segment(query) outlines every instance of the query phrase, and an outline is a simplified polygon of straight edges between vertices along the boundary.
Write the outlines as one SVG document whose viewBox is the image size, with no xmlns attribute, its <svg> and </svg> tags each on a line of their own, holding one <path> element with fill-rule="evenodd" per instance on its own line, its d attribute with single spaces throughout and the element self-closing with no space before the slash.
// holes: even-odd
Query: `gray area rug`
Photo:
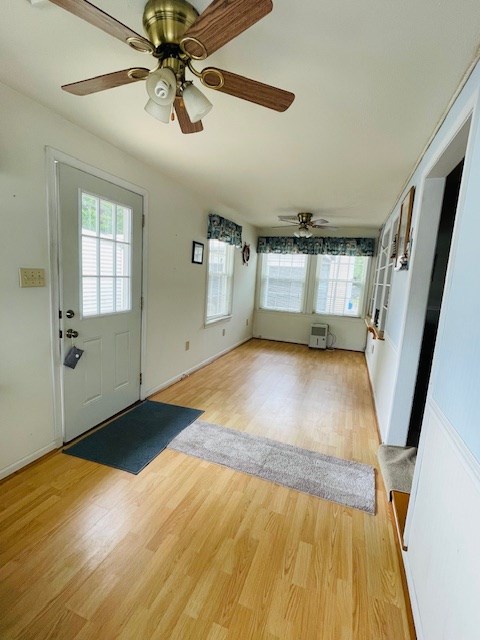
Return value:
<svg viewBox="0 0 480 640">
<path fill-rule="evenodd" d="M 416 447 L 403 447 L 387 445 L 380 445 L 377 454 L 382 474 L 389 499 L 391 501 L 391 491 L 394 490 L 406 493 L 410 493 L 411 489 L 416 459 L 417 451 Z"/>
<path fill-rule="evenodd" d="M 268 439 L 197 420 L 185 429 L 170 442 L 168 448 L 216 463 L 310 494 L 344 505 L 365 511 L 371 514 L 375 514 L 375 469 L 369 465 L 325 455 Z"/>
</svg>

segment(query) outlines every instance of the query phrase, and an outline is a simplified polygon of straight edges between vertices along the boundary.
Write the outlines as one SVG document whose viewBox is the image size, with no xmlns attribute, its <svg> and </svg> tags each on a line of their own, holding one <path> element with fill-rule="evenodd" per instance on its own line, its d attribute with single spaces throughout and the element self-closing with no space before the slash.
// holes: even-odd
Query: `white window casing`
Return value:
<svg viewBox="0 0 480 640">
<path fill-rule="evenodd" d="M 208 240 L 208 259 L 207 290 L 206 313 L 206 324 L 216 322 L 230 316 L 232 311 L 233 291 L 234 251 L 234 246 L 214 239 Z"/>
<path fill-rule="evenodd" d="M 320 315 L 358 317 L 363 316 L 365 303 L 367 282 L 370 258 L 362 256 L 287 254 L 264 253 L 261 257 L 259 273 L 259 285 L 258 308 L 262 310 L 296 313 L 312 313 Z"/>
</svg>

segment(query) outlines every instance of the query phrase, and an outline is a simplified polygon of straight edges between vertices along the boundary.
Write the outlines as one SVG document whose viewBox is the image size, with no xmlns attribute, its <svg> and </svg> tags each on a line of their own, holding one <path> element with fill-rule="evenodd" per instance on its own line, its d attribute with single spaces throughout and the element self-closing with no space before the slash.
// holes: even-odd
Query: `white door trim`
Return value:
<svg viewBox="0 0 480 640">
<path fill-rule="evenodd" d="M 64 417 L 63 379 L 59 337 L 60 325 L 59 313 L 60 305 L 61 279 L 60 267 L 61 263 L 60 230 L 60 212 L 58 188 L 57 163 L 62 163 L 78 169 L 142 196 L 143 202 L 144 225 L 142 239 L 143 250 L 142 261 L 142 288 L 143 306 L 141 316 L 141 370 L 146 360 L 147 308 L 147 244 L 146 240 L 148 236 L 148 193 L 145 189 L 82 161 L 54 148 L 46 146 L 47 205 L 48 217 L 50 280 L 49 289 L 51 317 L 51 358 L 54 417 L 54 435 L 57 446 L 61 446 L 64 440 L 65 430 Z M 145 381 L 140 386 L 140 400 L 145 399 Z"/>
</svg>

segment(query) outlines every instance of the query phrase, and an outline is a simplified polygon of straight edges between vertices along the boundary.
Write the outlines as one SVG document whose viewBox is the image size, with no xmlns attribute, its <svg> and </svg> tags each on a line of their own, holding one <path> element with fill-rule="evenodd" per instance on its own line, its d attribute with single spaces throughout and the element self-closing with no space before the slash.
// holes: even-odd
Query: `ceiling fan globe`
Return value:
<svg viewBox="0 0 480 640">
<path fill-rule="evenodd" d="M 150 73 L 146 81 L 146 86 L 149 97 L 155 104 L 162 106 L 172 105 L 175 99 L 177 86 L 176 77 L 172 70 L 168 68 L 160 68 Z"/>
<path fill-rule="evenodd" d="M 296 232 L 294 232 L 294 236 L 300 238 L 309 238 L 313 235 L 305 224 L 301 224 Z"/>
<path fill-rule="evenodd" d="M 209 113 L 212 108 L 212 104 L 200 90 L 191 83 L 187 82 L 183 90 L 183 99 L 185 108 L 192 123 L 198 122 Z"/>
<path fill-rule="evenodd" d="M 172 111 L 172 105 L 160 105 L 153 101 L 150 98 L 144 108 L 147 113 L 158 120 L 166 124 L 170 123 Z"/>
</svg>

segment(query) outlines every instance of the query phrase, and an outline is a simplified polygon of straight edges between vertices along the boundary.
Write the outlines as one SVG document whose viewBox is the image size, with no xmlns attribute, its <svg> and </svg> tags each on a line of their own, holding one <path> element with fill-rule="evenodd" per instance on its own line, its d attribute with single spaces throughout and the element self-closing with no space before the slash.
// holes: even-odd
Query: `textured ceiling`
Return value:
<svg viewBox="0 0 480 640">
<path fill-rule="evenodd" d="M 155 67 L 155 59 L 135 52 L 112 37 L 46 1 L 32 6 L 27 0 L 3 0 L 0 27 L 0 80 L 46 105 L 67 118 L 195 190 L 207 195 L 212 203 L 231 208 L 259 227 L 278 224 L 277 216 L 301 210 L 316 211 L 338 226 L 380 226 L 390 211 L 403 184 L 478 49 L 480 29 L 480 2 L 476 1 L 414 0 L 347 0 L 343 2 L 274 0 L 273 12 L 206 60 L 205 65 L 214 65 L 294 92 L 297 97 L 290 109 L 282 114 L 203 88 L 215 107 L 205 119 L 203 133 L 182 136 L 177 124 L 163 125 L 146 114 L 143 108 L 147 98 L 143 82 L 84 97 L 76 97 L 62 92 L 59 85 L 133 66 Z M 95 4 L 140 33 L 144 0 L 96 0 Z M 209 4 L 208 0 L 192 0 L 200 12 Z"/>
</svg>

